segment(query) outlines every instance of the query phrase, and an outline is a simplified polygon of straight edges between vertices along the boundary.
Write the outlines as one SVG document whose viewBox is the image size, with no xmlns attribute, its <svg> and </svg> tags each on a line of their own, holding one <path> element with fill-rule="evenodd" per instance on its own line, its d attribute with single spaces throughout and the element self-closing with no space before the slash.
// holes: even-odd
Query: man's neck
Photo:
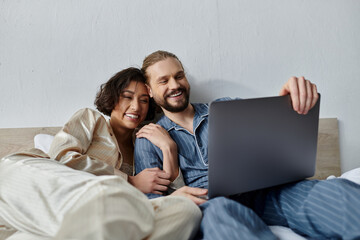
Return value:
<svg viewBox="0 0 360 240">
<path fill-rule="evenodd" d="M 184 128 L 190 132 L 191 133 L 193 133 L 193 123 L 195 112 L 195 110 L 193 106 L 189 103 L 187 108 L 181 112 L 170 112 L 164 109 L 163 110 L 164 114 L 171 120 L 180 126 Z"/>
</svg>

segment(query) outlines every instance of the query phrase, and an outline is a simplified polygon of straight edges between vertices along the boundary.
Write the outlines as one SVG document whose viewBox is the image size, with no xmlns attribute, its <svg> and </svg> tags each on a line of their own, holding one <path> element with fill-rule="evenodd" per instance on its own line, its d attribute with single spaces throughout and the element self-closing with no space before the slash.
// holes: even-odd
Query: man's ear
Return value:
<svg viewBox="0 0 360 240">
<path fill-rule="evenodd" d="M 153 97 L 152 90 L 151 92 L 151 88 L 147 83 L 146 86 L 148 91 L 148 95 L 149 93 L 150 97 Z"/>
</svg>

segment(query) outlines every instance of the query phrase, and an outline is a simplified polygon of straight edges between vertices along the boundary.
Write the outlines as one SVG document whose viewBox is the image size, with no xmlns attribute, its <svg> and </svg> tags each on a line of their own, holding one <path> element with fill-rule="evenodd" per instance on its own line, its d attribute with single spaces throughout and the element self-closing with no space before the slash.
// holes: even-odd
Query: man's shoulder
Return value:
<svg viewBox="0 0 360 240">
<path fill-rule="evenodd" d="M 147 139 L 147 138 L 142 137 L 140 138 L 136 138 L 135 141 L 135 146 L 139 146 L 140 145 L 144 147 L 148 146 L 152 146 L 153 145 L 152 142 Z"/>
<path fill-rule="evenodd" d="M 152 142 L 145 138 L 136 138 L 135 142 L 134 153 L 135 164 L 141 164 L 140 162 L 148 161 L 150 156 L 158 155 L 159 154 L 157 148 Z"/>
<path fill-rule="evenodd" d="M 190 103 L 194 106 L 206 108 L 210 108 L 209 107 L 212 102 L 227 101 L 237 99 L 241 99 L 239 98 L 223 97 L 219 98 L 217 98 L 207 103 Z"/>
<path fill-rule="evenodd" d="M 213 102 L 225 101 L 234 100 L 233 98 L 229 97 L 221 97 L 223 98 L 218 98 L 212 101 Z"/>
<path fill-rule="evenodd" d="M 211 103 L 210 101 L 210 103 L 192 103 L 192 104 L 199 116 L 207 116 L 209 111 L 209 107 Z M 232 98 L 228 97 L 223 97 L 221 98 L 216 99 L 212 102 L 226 101 L 232 100 Z"/>
<path fill-rule="evenodd" d="M 165 115 L 163 115 L 157 122 L 156 124 L 160 125 L 162 127 L 167 130 L 172 127 L 174 123 Z"/>
</svg>

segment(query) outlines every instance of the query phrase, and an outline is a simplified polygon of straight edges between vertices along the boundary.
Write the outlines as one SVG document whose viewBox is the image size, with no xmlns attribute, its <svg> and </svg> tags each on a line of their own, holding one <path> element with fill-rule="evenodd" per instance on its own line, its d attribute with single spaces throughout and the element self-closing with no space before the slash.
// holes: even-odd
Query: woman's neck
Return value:
<svg viewBox="0 0 360 240">
<path fill-rule="evenodd" d="M 124 127 L 117 126 L 117 124 L 113 122 L 111 118 L 110 120 L 110 125 L 114 133 L 117 140 L 119 146 L 126 146 L 133 143 L 133 134 L 134 130 L 126 129 L 122 128 Z"/>
</svg>

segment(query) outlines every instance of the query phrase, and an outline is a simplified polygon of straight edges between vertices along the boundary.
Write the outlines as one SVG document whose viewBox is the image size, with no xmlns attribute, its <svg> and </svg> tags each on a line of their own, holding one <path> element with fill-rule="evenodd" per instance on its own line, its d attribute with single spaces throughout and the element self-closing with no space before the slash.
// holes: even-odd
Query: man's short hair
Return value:
<svg viewBox="0 0 360 240">
<path fill-rule="evenodd" d="M 184 69 L 182 64 L 178 57 L 174 54 L 166 51 L 161 50 L 157 50 L 159 51 L 156 51 L 147 56 L 143 61 L 142 67 L 141 70 L 146 78 L 148 84 L 149 82 L 149 76 L 148 76 L 146 71 L 148 67 L 149 67 L 160 61 L 162 61 L 168 58 L 174 58 L 179 61 L 180 64 L 183 69 Z"/>
</svg>

